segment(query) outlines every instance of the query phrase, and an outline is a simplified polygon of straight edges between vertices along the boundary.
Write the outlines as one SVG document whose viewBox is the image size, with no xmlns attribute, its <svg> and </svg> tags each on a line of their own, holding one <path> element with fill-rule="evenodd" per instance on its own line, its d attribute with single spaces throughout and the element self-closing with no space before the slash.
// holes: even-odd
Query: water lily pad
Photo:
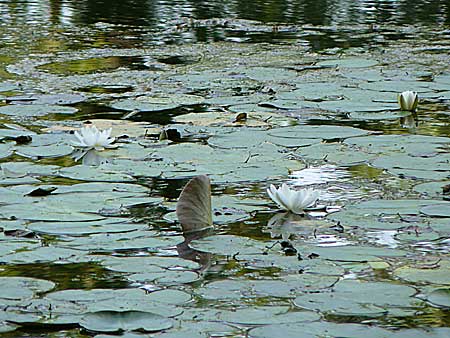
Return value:
<svg viewBox="0 0 450 338">
<path fill-rule="evenodd" d="M 266 100 L 270 98 L 270 95 L 260 94 L 254 94 L 252 95 L 236 95 L 228 96 L 230 95 L 222 96 L 216 96 L 206 99 L 204 103 L 212 105 L 228 106 L 232 106 L 246 104 L 255 104 Z"/>
<path fill-rule="evenodd" d="M 169 286 L 178 286 L 182 284 L 192 283 L 201 279 L 198 273 L 191 271 L 180 271 L 164 270 L 159 273 L 146 272 L 138 274 L 134 274 L 127 277 L 130 281 L 138 282 L 144 284 L 152 283 L 160 285 Z"/>
<path fill-rule="evenodd" d="M 321 321 L 322 322 L 306 323 L 299 323 L 267 325 L 250 330 L 249 337 L 254 338 L 301 338 L 332 337 L 359 338 L 364 337 L 379 338 L 394 337 L 394 332 L 382 328 L 359 324 L 345 323 L 339 324 Z"/>
<path fill-rule="evenodd" d="M 265 82 L 270 81 L 288 81 L 294 78 L 298 75 L 296 71 L 282 68 L 266 67 L 254 67 L 245 69 L 244 73 L 250 78 L 254 80 Z"/>
<path fill-rule="evenodd" d="M 141 96 L 134 99 L 126 99 L 113 102 L 111 105 L 112 108 L 124 110 L 128 111 L 151 112 L 165 110 L 174 109 L 183 105 L 195 105 L 200 104 L 204 101 L 203 97 L 199 96 L 183 94 L 174 94 L 170 95 L 150 96 Z"/>
<path fill-rule="evenodd" d="M 134 311 L 125 311 L 121 312 L 111 311 L 100 311 L 86 314 L 80 322 L 80 325 L 85 328 L 92 331 L 107 332 L 114 332 L 122 330 L 128 331 L 129 330 L 139 330 L 155 332 L 170 328 L 173 324 L 171 320 L 159 315 L 150 312 Z"/>
<path fill-rule="evenodd" d="M 448 272 L 450 268 L 450 262 L 447 260 L 443 260 L 436 264 L 426 265 L 425 263 L 423 267 L 417 266 L 419 267 L 410 266 L 406 265 L 395 270 L 393 274 L 399 278 L 412 282 L 417 283 L 424 283 L 429 284 L 429 283 L 446 285 L 450 285 L 450 281 L 448 277 Z"/>
<path fill-rule="evenodd" d="M 328 276 L 312 274 L 292 274 L 278 278 L 269 278 L 256 280 L 230 279 L 219 281 L 215 281 L 207 284 L 197 290 L 198 294 L 203 298 L 209 300 L 238 300 L 243 297 L 250 298 L 265 298 L 269 297 L 280 298 L 294 298 L 299 292 L 318 292 L 329 288 L 340 279 L 336 276 Z"/>
<path fill-rule="evenodd" d="M 10 177 L 36 176 L 51 176 L 55 174 L 56 170 L 60 168 L 59 166 L 55 165 L 49 165 L 39 164 L 31 162 L 6 162 L 1 165 L 3 170 L 3 174 Z M 5 168 L 7 172 L 5 174 Z"/>
<path fill-rule="evenodd" d="M 282 323 L 305 322 L 315 321 L 321 318 L 317 313 L 304 311 L 302 312 L 287 312 L 288 308 L 280 306 L 268 306 L 266 307 L 257 307 L 238 309 L 234 311 L 222 311 L 218 313 L 218 318 L 226 322 L 245 325 L 262 325 Z"/>
<path fill-rule="evenodd" d="M 394 112 L 389 111 L 385 112 L 368 113 L 358 112 L 353 112 L 349 115 L 351 119 L 360 120 L 392 120 L 411 115 L 411 112 L 401 111 Z"/>
<path fill-rule="evenodd" d="M 69 205 L 51 205 L 47 203 L 30 203 L 25 209 L 24 207 L 24 203 L 0 206 L 0 213 L 3 217 L 38 221 L 59 221 L 63 219 L 66 221 L 87 221 L 100 220 L 105 218 L 97 214 L 92 214 L 76 211 Z"/>
<path fill-rule="evenodd" d="M 184 240 L 182 236 L 157 236 L 156 232 L 144 231 L 132 231 L 134 232 L 118 233 L 108 233 L 92 234 L 86 237 L 74 238 L 66 238 L 62 246 L 79 250 L 84 250 L 100 252 L 106 252 L 137 249 L 145 249 L 149 251 L 154 251 L 158 248 L 163 248 L 173 246 L 180 243 Z"/>
<path fill-rule="evenodd" d="M 370 209 L 370 212 L 377 215 L 386 214 L 395 215 L 400 214 L 404 215 L 409 214 L 419 214 L 423 207 L 433 205 L 442 204 L 442 201 L 438 200 L 411 199 L 385 200 L 381 199 L 372 200 L 363 202 L 355 205 L 352 207 L 363 210 L 366 209 Z"/>
<path fill-rule="evenodd" d="M 70 107 L 65 107 L 56 105 L 46 104 L 35 104 L 31 105 L 9 105 L 0 107 L 0 114 L 10 115 L 20 117 L 32 117 L 43 116 L 51 114 L 73 114 L 78 111 L 76 108 Z"/>
<path fill-rule="evenodd" d="M 341 166 L 348 166 L 369 161 L 372 157 L 370 155 L 364 152 L 358 150 L 354 148 L 341 143 L 319 143 L 306 147 L 302 147 L 297 150 L 296 153 L 301 156 L 304 156 L 309 159 L 320 160 L 337 164 Z"/>
<path fill-rule="evenodd" d="M 391 154 L 393 155 L 381 156 L 371 162 L 374 166 L 386 169 L 393 173 L 420 178 L 441 177 L 446 175 L 450 175 L 450 169 L 448 165 L 450 159 L 450 155 L 445 154 L 428 157 L 423 157 L 398 154 Z"/>
<path fill-rule="evenodd" d="M 259 147 L 255 151 L 260 152 L 265 149 L 261 147 L 266 143 L 275 143 L 273 144 L 289 147 L 295 147 L 304 146 L 320 142 L 320 139 L 314 140 L 307 137 L 301 137 L 293 139 L 287 138 L 273 137 L 268 131 L 257 129 L 242 128 L 238 130 L 213 136 L 208 139 L 208 143 L 213 146 L 222 148 L 231 149 L 235 148 L 250 149 L 253 147 Z M 277 153 L 272 151 L 272 153 Z"/>
<path fill-rule="evenodd" d="M 277 95 L 276 98 L 284 100 L 310 100 L 314 101 L 325 100 L 338 95 L 343 91 L 343 89 L 340 84 L 336 83 L 324 82 L 310 82 L 304 83 L 296 84 L 296 90 L 288 92 L 283 92 Z"/>
<path fill-rule="evenodd" d="M 269 132 L 269 135 L 276 137 L 285 138 L 312 138 L 328 140 L 335 139 L 341 139 L 358 136 L 362 136 L 367 135 L 367 131 L 351 127 L 321 125 L 323 126 L 304 125 L 292 126 L 294 127 L 278 128 L 273 130 Z"/>
<path fill-rule="evenodd" d="M 0 298 L 6 299 L 19 300 L 25 299 L 33 297 L 36 293 L 47 292 L 51 290 L 55 287 L 55 283 L 45 280 L 33 278 L 23 277 L 0 277 L 0 288 L 5 291 L 1 294 Z"/>
<path fill-rule="evenodd" d="M 382 260 L 381 257 L 401 257 L 406 255 L 406 251 L 389 248 L 374 247 L 363 245 L 346 245 L 348 246 L 334 247 L 319 247 L 310 248 L 310 252 L 320 255 L 319 257 L 333 261 L 339 264 L 342 262 L 361 262 L 378 261 Z M 300 241 L 299 246 L 300 248 L 301 243 Z"/>
<path fill-rule="evenodd" d="M 58 174 L 63 177 L 79 180 L 86 181 L 92 181 L 96 182 L 100 181 L 109 182 L 129 182 L 134 180 L 134 178 L 127 174 L 113 171 L 106 168 L 105 169 L 101 166 L 97 167 L 81 165 L 75 165 L 75 166 L 62 169 L 58 171 Z"/>
<path fill-rule="evenodd" d="M 0 159 L 5 158 L 13 154 L 13 147 L 12 145 L 7 143 L 8 144 L 0 144 Z"/>
<path fill-rule="evenodd" d="M 416 292 L 414 288 L 402 285 L 379 282 L 363 282 L 352 280 L 342 280 L 333 287 L 333 292 L 327 292 L 311 294 L 304 294 L 299 296 L 294 300 L 294 304 L 299 307 L 329 313 L 334 315 L 351 316 L 361 316 L 376 317 L 386 315 L 392 307 L 413 307 L 417 300 L 412 297 Z"/>
<path fill-rule="evenodd" d="M 305 166 L 302 162 L 294 160 L 286 159 L 282 161 L 273 161 L 273 149 L 277 147 L 273 145 L 262 146 L 249 152 L 247 151 L 234 151 L 230 149 L 215 149 L 209 146 L 195 143 L 180 143 L 159 149 L 152 154 L 152 158 L 159 158 L 168 160 L 178 163 L 189 164 L 195 167 L 195 171 L 186 172 L 183 176 L 191 176 L 203 174 L 210 174 L 211 179 L 216 182 L 229 182 L 252 181 L 262 180 L 272 177 L 287 175 L 290 170 L 297 170 L 301 169 Z M 171 173 L 164 172 L 164 176 L 170 176 Z M 274 154 L 282 158 L 283 154 Z"/>
<path fill-rule="evenodd" d="M 71 146 L 64 144 L 53 144 L 55 145 L 38 146 L 40 147 L 34 146 L 22 146 L 16 149 L 16 154 L 24 157 L 37 159 L 38 158 L 49 158 L 60 157 L 65 156 L 71 154 L 74 148 Z"/>
<path fill-rule="evenodd" d="M 7 82 L 0 82 L 0 92 L 5 92 L 12 91 L 20 89 L 18 86 L 13 83 Z"/>
<path fill-rule="evenodd" d="M 369 136 L 347 139 L 343 143 L 359 146 L 366 152 L 377 154 L 386 154 L 393 153 L 397 154 L 402 153 L 406 153 L 411 155 L 430 154 L 436 153 L 436 149 L 449 142 L 450 139 L 445 137 L 438 137 L 419 135 L 378 135 L 374 136 Z"/>
<path fill-rule="evenodd" d="M 31 131 L 24 129 L 12 129 L 0 128 L 0 137 L 1 139 L 8 138 L 13 138 L 23 136 L 31 136 L 35 135 L 35 133 Z"/>
<path fill-rule="evenodd" d="M 420 94 L 420 93 L 432 91 L 429 87 L 428 82 L 418 81 L 408 81 L 395 80 L 391 81 L 383 81 L 363 83 L 359 84 L 361 88 L 367 89 L 379 92 L 381 91 L 399 93 L 408 90 L 414 91 Z"/>
<path fill-rule="evenodd" d="M 450 181 L 439 181 L 437 182 L 429 182 L 416 185 L 413 189 L 418 192 L 421 193 L 434 197 L 443 195 L 443 187 L 450 184 Z"/>
<path fill-rule="evenodd" d="M 351 57 L 346 57 L 346 58 L 330 60 L 321 61 L 316 64 L 319 66 L 329 67 L 352 68 L 360 68 L 371 67 L 376 65 L 379 63 L 375 60 L 372 60 L 363 58 Z"/>
<path fill-rule="evenodd" d="M 6 323 L 8 322 L 1 321 L 0 324 L 0 333 L 5 333 L 14 331 L 20 326 L 10 323 Z"/>
<path fill-rule="evenodd" d="M 450 308 L 450 288 L 440 288 L 432 291 L 426 296 L 427 301 L 436 306 L 446 308 Z"/>
<path fill-rule="evenodd" d="M 429 216 L 438 217 L 450 217 L 450 202 L 445 203 L 430 205 L 424 207 L 420 209 L 420 212 L 425 214 Z"/>
<path fill-rule="evenodd" d="M 110 270 L 128 273 L 138 273 L 142 274 L 149 273 L 161 273 L 168 270 L 177 271 L 182 271 L 198 269 L 201 268 L 199 264 L 195 262 L 176 257 L 161 257 L 153 256 L 131 257 L 112 257 L 100 256 L 101 264 Z"/>
<path fill-rule="evenodd" d="M 60 105 L 70 105 L 82 102 L 86 100 L 86 98 L 84 95 L 78 94 L 56 93 L 58 94 L 39 94 L 30 96 L 31 102 L 34 104 L 39 104 Z"/>
<path fill-rule="evenodd" d="M 264 251 L 267 243 L 262 243 L 258 241 L 253 240 L 249 238 L 231 235 L 217 235 L 215 236 L 210 236 L 200 239 L 192 241 L 189 245 L 193 248 L 197 250 L 219 254 L 228 255 L 256 253 Z"/>
<path fill-rule="evenodd" d="M 77 251 L 69 249 L 60 248 L 52 246 L 48 246 L 44 247 L 40 247 L 29 251 L 21 251 L 13 253 L 0 257 L 0 261 L 7 264 L 22 264 L 45 263 L 72 263 L 71 258 L 77 257 L 78 260 L 82 260 L 83 254 Z"/>
<path fill-rule="evenodd" d="M 148 229 L 148 225 L 140 223 L 133 223 L 127 222 L 122 218 L 108 218 L 103 220 L 84 222 L 34 222 L 28 225 L 27 229 L 31 230 L 37 233 L 56 235 L 69 235 L 73 236 L 84 235 L 99 233 L 130 232 L 128 231 L 143 230 Z"/>
</svg>

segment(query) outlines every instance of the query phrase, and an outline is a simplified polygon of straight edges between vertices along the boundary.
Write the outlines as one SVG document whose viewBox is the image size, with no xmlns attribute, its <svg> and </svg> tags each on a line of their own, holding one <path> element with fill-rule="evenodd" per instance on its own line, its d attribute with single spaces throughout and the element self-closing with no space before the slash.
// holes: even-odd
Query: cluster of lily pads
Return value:
<svg viewBox="0 0 450 338">
<path fill-rule="evenodd" d="M 312 189 L 302 189 L 298 190 L 290 189 L 284 182 L 279 189 L 272 185 L 266 190 L 269 196 L 281 209 L 298 214 L 303 214 L 304 210 L 315 205 L 320 195 L 319 191 Z M 110 148 L 115 148 L 118 146 L 112 144 L 116 138 L 111 137 L 112 128 L 101 131 L 94 125 L 88 125 L 81 128 L 80 132 L 75 131 L 76 141 L 71 141 L 74 146 L 87 150 L 83 155 L 84 156 L 91 150 L 96 150 L 98 151 Z M 402 111 L 410 111 L 414 112 L 417 108 L 418 102 L 418 96 L 416 92 L 412 91 L 406 91 L 398 94 L 398 102 Z M 163 130 L 161 139 L 168 139 L 167 131 Z"/>
<path fill-rule="evenodd" d="M 0 87 L 25 96 L 6 93 L 0 111 L 6 127 L 0 130 L 2 158 L 0 212 L 2 219 L 0 258 L 2 265 L 0 307 L 1 332 L 64 329 L 76 336 L 181 337 L 234 336 L 265 337 L 448 337 L 445 319 L 449 309 L 448 246 L 450 208 L 442 191 L 450 176 L 448 147 L 450 140 L 444 129 L 417 135 L 402 126 L 410 116 L 417 122 L 418 94 L 425 109 L 445 112 L 450 96 L 449 75 L 436 68 L 428 73 L 407 64 L 390 70 L 386 62 L 396 51 L 376 55 L 380 63 L 356 51 L 350 56 L 309 54 L 300 44 L 270 47 L 242 44 L 212 44 L 207 47 L 171 46 L 156 50 L 151 58 L 141 50 L 96 50 L 74 53 L 56 53 L 49 64 L 48 55 L 36 55 L 8 65 L 7 70 L 24 79 L 20 88 L 9 82 Z M 75 71 L 90 62 L 96 64 L 129 57 L 145 60 L 151 70 L 113 68 L 100 73 Z M 106 109 L 113 120 L 103 121 L 78 109 L 77 103 L 89 100 Z M 22 90 L 57 88 L 66 95 L 37 94 L 28 96 Z M 168 54 L 180 54 L 188 63 L 179 66 L 163 63 Z M 289 212 L 273 212 L 273 204 L 266 194 L 282 209 Z M 328 209 L 314 207 L 319 197 Z M 400 87 L 413 89 L 396 96 Z M 91 120 L 79 130 L 79 120 Z"/>
</svg>

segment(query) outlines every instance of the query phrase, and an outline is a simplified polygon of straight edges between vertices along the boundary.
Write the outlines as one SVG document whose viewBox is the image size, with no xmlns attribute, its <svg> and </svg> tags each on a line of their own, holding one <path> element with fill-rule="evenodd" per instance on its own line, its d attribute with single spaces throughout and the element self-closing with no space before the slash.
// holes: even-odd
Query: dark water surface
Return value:
<svg viewBox="0 0 450 338">
<path fill-rule="evenodd" d="M 134 1 L 0 1 L 0 27 L 20 27 L 33 32 L 74 30 L 83 32 L 87 25 L 125 25 L 126 27 L 111 29 L 103 42 L 119 46 L 148 46 L 150 42 L 169 43 L 216 41 L 232 38 L 250 37 L 252 42 L 272 41 L 287 38 L 304 37 L 304 43 L 310 44 L 313 49 L 367 45 L 370 41 L 353 38 L 351 32 L 348 28 L 363 25 L 372 29 L 387 25 L 393 26 L 390 39 L 404 38 L 404 34 L 397 34 L 395 27 L 408 26 L 429 26 L 438 28 L 450 24 L 450 2 L 437 0 L 427 1 L 397 0 L 375 1 L 314 0 L 282 1 L 277 0 L 269 1 L 232 1 L 228 0 L 220 1 Z M 231 20 L 250 20 L 284 26 L 271 32 L 250 33 L 248 27 L 243 26 L 241 30 L 231 25 Z M 85 40 L 80 35 L 80 41 L 71 41 L 72 48 L 90 45 L 93 41 Z M 322 26 L 322 34 L 318 35 L 309 33 L 317 26 Z M 215 20 L 214 24 L 206 24 L 204 20 Z M 9 40 L 5 35 L 2 40 Z M 299 29 L 299 25 L 303 25 L 303 29 Z"/>
<path fill-rule="evenodd" d="M 166 1 L 143 1 L 133 0 L 111 1 L 96 1 L 71 0 L 61 1 L 0 1 L 0 13 L 4 24 L 17 24 L 70 25 L 76 26 L 101 22 L 139 26 L 148 26 L 169 25 L 173 21 L 182 18 L 197 19 L 226 18 L 254 20 L 265 22 L 297 24 L 326 25 L 378 24 L 419 25 L 441 25 L 450 23 L 450 5 L 448 1 L 432 0 L 428 1 L 396 0 L 382 0 L 378 1 L 364 0 L 353 1 L 347 0 L 296 0 L 248 1 L 244 0 L 202 1 L 184 1 L 180 0 Z"/>
</svg>

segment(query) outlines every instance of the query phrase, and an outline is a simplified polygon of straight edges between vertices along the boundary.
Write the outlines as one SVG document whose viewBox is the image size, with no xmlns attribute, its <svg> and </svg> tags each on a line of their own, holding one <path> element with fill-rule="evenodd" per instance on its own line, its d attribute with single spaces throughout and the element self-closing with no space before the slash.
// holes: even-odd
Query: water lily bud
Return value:
<svg viewBox="0 0 450 338">
<path fill-rule="evenodd" d="M 398 95 L 398 102 L 402 111 L 415 111 L 417 107 L 418 103 L 418 96 L 416 92 L 412 91 L 405 91 L 399 94 Z"/>
</svg>

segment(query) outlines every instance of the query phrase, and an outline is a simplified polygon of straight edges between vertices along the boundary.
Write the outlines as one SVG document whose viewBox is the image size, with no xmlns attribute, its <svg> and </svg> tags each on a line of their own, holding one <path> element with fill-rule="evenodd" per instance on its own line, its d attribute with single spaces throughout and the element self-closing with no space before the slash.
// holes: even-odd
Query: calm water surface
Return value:
<svg viewBox="0 0 450 338">
<path fill-rule="evenodd" d="M 414 43 L 418 36 L 429 44 L 450 52 L 450 1 L 376 0 L 257 0 L 185 1 L 181 0 L 165 1 L 151 0 L 85 1 L 81 0 L 47 1 L 0 1 L 0 47 L 5 53 L 0 55 L 0 80 L 15 80 L 14 75 L 2 69 L 18 60 L 36 56 L 76 55 L 75 60 L 45 65 L 38 69 L 60 76 L 94 74 L 98 72 L 112 72 L 119 68 L 154 71 L 151 56 L 152 47 L 179 45 L 190 46 L 195 43 L 235 42 L 249 44 L 297 44 L 312 52 L 335 53 L 353 48 L 363 50 L 380 49 L 398 40 Z M 1 274 L 47 278 L 57 282 L 59 289 L 80 288 L 125 287 L 129 282 L 118 274 L 111 274 L 95 264 L 82 264 L 60 265 L 30 264 L 9 267 Z M 450 136 L 448 117 L 448 101 L 435 107 L 442 113 L 436 117 L 431 114 L 421 116 L 420 127 L 413 132 L 438 136 Z M 295 184 L 302 185 L 299 178 L 308 177 L 308 183 L 327 184 L 350 180 L 351 169 L 340 172 L 333 169 L 311 168 L 293 177 Z M 306 123 L 346 125 L 390 133 L 408 133 L 398 122 L 310 119 Z M 233 225 L 222 232 L 266 240 L 269 235 L 261 233 L 261 224 L 266 224 L 271 215 L 257 214 L 252 225 Z M 139 182 L 152 188 L 154 193 L 174 201 L 186 180 L 155 180 Z M 153 211 L 152 217 L 145 208 L 133 210 L 133 216 L 170 233 L 180 230 L 160 219 L 166 210 Z M 77 105 L 81 112 L 73 119 L 103 118 L 120 119 L 119 113 L 101 110 L 95 101 Z M 339 191 L 331 191 L 331 198 L 353 200 L 382 193 L 361 183 L 364 189 L 354 190 L 341 187 Z M 148 48 L 150 57 L 120 55 L 92 57 L 95 48 L 111 51 Z M 75 90 L 93 93 L 122 94 L 133 88 L 112 84 L 110 87 L 85 87 Z M 158 67 L 188 64 L 192 60 L 180 58 L 176 55 L 158 59 Z M 167 124 L 171 122 L 166 113 L 152 114 L 152 123 Z M 372 234 L 372 242 L 384 244 L 390 237 L 384 234 Z M 448 312 L 434 318 L 445 318 L 438 326 L 448 326 Z M 359 168 L 352 168 L 360 176 L 371 169 L 366 166 Z M 248 189 L 265 190 L 256 183 L 255 187 L 238 187 L 236 191 Z M 89 51 L 87 60 L 81 56 L 84 50 Z M 215 194 L 221 193 L 221 187 L 215 187 Z M 208 278 L 226 278 L 226 274 Z M 38 122 L 33 120 L 33 128 L 38 128 Z M 372 179 L 370 171 L 364 179 Z M 33 335 L 27 331 L 22 337 Z M 174 115 L 187 112 L 173 111 Z M 26 70 L 26 62 L 20 65 Z M 56 337 L 66 336 L 63 332 Z M 5 93 L 12 96 L 18 93 Z"/>
<path fill-rule="evenodd" d="M 428 1 L 394 0 L 373 1 L 369 0 L 334 0 L 260 1 L 232 0 L 216 1 L 184 1 L 180 0 L 166 1 L 58 1 L 0 1 L 0 27 L 20 27 L 24 25 L 36 32 L 55 29 L 71 31 L 84 28 L 88 25 L 126 25 L 120 29 L 113 30 L 128 35 L 128 40 L 137 40 L 142 45 L 146 45 L 150 41 L 166 41 L 187 42 L 219 40 L 236 34 L 236 28 L 231 32 L 229 26 L 230 20 L 250 20 L 277 25 L 287 25 L 273 34 L 264 34 L 260 36 L 253 36 L 253 40 L 266 41 L 282 37 L 286 38 L 304 34 L 297 28 L 288 25 L 304 25 L 306 30 L 310 26 L 330 26 L 330 30 L 320 36 L 305 40 L 318 50 L 324 47 L 343 46 L 343 41 L 339 38 L 345 31 L 345 26 L 369 25 L 376 28 L 381 25 L 403 26 L 407 25 L 444 27 L 450 23 L 450 2 L 435 0 Z M 189 32 L 181 35 L 176 32 L 171 37 L 167 35 L 167 31 L 195 20 L 206 20 L 209 19 L 222 20 L 213 29 L 200 23 L 196 24 Z M 361 44 L 363 41 L 354 41 L 347 35 L 347 46 Z M 166 32 L 161 36 L 148 36 L 149 31 L 156 33 Z M 391 38 L 397 38 L 395 28 Z M 141 29 L 130 30 L 130 26 Z"/>
</svg>

